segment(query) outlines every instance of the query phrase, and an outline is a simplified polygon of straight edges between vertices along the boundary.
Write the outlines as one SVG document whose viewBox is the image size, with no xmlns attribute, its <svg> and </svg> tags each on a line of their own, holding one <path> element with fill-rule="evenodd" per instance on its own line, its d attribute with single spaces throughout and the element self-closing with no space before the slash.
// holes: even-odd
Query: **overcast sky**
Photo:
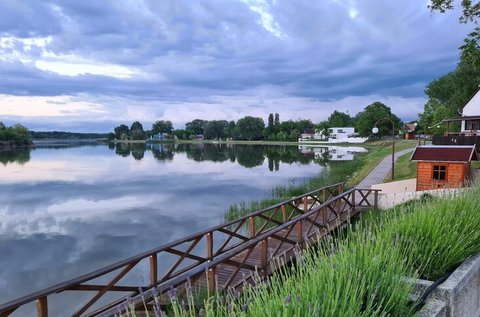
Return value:
<svg viewBox="0 0 480 317">
<path fill-rule="evenodd" d="M 84 132 L 107 132 L 120 123 L 142 122 L 147 129 L 155 119 L 171 120 L 176 128 L 183 128 L 184 123 L 196 118 L 236 120 L 246 115 L 260 116 L 266 120 L 270 112 L 279 112 L 281 120 L 307 118 L 315 122 L 326 119 L 333 110 L 348 111 L 352 116 L 374 101 L 382 101 L 404 120 L 414 119 L 422 111 L 426 98 L 423 90 L 430 81 L 454 69 L 458 58 L 458 49 L 470 28 L 458 23 L 458 12 L 430 13 L 427 1 L 367 0 L 83 0 L 0 0 L 0 120 L 8 124 L 19 122 L 34 130 L 64 130 Z"/>
</svg>

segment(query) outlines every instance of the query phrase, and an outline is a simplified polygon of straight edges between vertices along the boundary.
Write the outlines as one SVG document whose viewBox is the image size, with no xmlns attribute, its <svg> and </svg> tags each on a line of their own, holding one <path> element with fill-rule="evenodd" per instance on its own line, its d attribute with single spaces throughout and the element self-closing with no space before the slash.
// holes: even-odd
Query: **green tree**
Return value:
<svg viewBox="0 0 480 317">
<path fill-rule="evenodd" d="M 465 62 L 461 61 L 455 70 L 431 82 L 427 87 L 425 92 L 428 97 L 428 100 L 424 107 L 424 111 L 419 114 L 420 124 L 425 127 L 432 127 L 447 118 L 457 117 L 461 114 L 463 107 L 466 103 L 478 89 L 478 83 L 480 83 L 480 68 L 471 67 Z M 443 123 L 439 128 L 435 127 L 427 132 L 429 133 L 439 134 L 445 131 L 446 127 Z M 451 132 L 460 128 L 458 124 L 450 127 Z"/>
<path fill-rule="evenodd" d="M 342 112 L 335 110 L 329 117 L 327 120 L 330 127 L 353 127 L 354 125 L 353 118 L 347 113 Z"/>
<path fill-rule="evenodd" d="M 166 133 L 171 133 L 173 128 L 172 122 L 167 120 L 157 120 L 156 122 L 152 124 L 151 133 L 155 135 L 161 133 L 161 134 Z"/>
<path fill-rule="evenodd" d="M 137 121 L 133 122 L 130 128 L 130 135 L 132 140 L 144 140 L 145 138 L 145 133 L 143 129 L 143 127 L 141 123 Z"/>
<path fill-rule="evenodd" d="M 278 126 L 280 123 L 280 117 L 278 113 L 275 113 L 274 118 L 274 125 Z"/>
<path fill-rule="evenodd" d="M 116 138 L 118 139 L 122 139 L 122 136 L 125 136 L 126 134 L 127 138 L 130 133 L 130 130 L 128 126 L 124 124 L 122 124 L 114 128 L 114 133 Z"/>
<path fill-rule="evenodd" d="M 309 133 L 313 132 L 314 126 L 314 125 L 311 120 L 307 119 L 300 119 L 296 121 L 295 122 L 295 129 L 293 130 L 297 130 L 298 133 Z M 293 131 L 289 132 L 292 133 L 292 132 Z"/>
<path fill-rule="evenodd" d="M 18 123 L 12 127 L 12 129 L 15 136 L 15 142 L 25 144 L 29 142 L 30 138 L 30 134 L 28 129 L 24 126 Z"/>
<path fill-rule="evenodd" d="M 199 119 L 195 119 L 195 120 L 186 123 L 186 129 L 195 132 L 193 133 L 197 135 L 200 134 L 204 134 L 204 127 L 207 121 Z"/>
<path fill-rule="evenodd" d="M 460 59 L 461 62 L 468 64 L 476 69 L 480 68 L 480 47 L 479 43 L 480 37 L 480 28 L 477 26 L 480 18 L 480 1 L 467 0 L 458 1 L 462 8 L 462 14 L 458 20 L 463 23 L 473 22 L 475 26 L 474 30 L 470 33 L 464 41 L 464 45 L 460 47 L 461 54 Z M 432 11 L 438 11 L 442 13 L 452 9 L 456 6 L 454 0 L 431 0 L 429 7 Z"/>
<path fill-rule="evenodd" d="M 235 135 L 235 129 L 236 125 L 235 121 L 230 121 L 225 129 L 225 137 L 228 138 L 233 138 Z"/>
<path fill-rule="evenodd" d="M 462 7 L 462 15 L 459 19 L 461 23 L 467 23 L 468 21 L 472 22 L 477 23 L 480 16 L 480 3 L 478 0 L 477 2 L 470 0 L 463 0 L 459 1 Z M 429 9 L 438 11 L 442 13 L 446 12 L 448 10 L 454 9 L 455 5 L 454 4 L 455 0 L 431 0 L 429 5 Z"/>
<path fill-rule="evenodd" d="M 267 128 L 269 129 L 273 128 L 274 124 L 274 117 L 273 113 L 270 113 L 268 119 L 268 123 Z"/>
<path fill-rule="evenodd" d="M 380 119 L 387 118 L 393 121 L 395 125 L 395 132 L 396 134 L 401 127 L 401 121 L 396 115 L 392 113 L 390 108 L 384 104 L 380 102 L 375 102 L 372 104 L 367 106 L 358 116 L 357 126 L 356 128 L 360 135 L 365 137 L 371 135 L 371 131 L 372 129 Z M 380 131 L 380 135 L 387 135 L 391 134 L 392 128 L 392 124 L 387 120 L 383 120 L 376 125 Z"/>
<path fill-rule="evenodd" d="M 325 120 L 320 122 L 314 127 L 318 130 L 322 133 L 323 133 L 324 136 L 328 137 L 329 135 L 329 130 L 331 127 L 328 120 Z"/>
<path fill-rule="evenodd" d="M 265 127 L 263 119 L 258 117 L 246 116 L 246 117 L 239 119 L 236 124 L 236 131 L 235 135 L 236 135 L 238 139 L 249 140 L 258 140 L 262 138 L 262 133 Z"/>
<path fill-rule="evenodd" d="M 216 139 L 225 138 L 225 132 L 228 126 L 228 122 L 225 120 L 212 120 L 214 121 L 209 121 L 205 123 L 204 130 L 204 137 L 207 139 Z"/>
</svg>

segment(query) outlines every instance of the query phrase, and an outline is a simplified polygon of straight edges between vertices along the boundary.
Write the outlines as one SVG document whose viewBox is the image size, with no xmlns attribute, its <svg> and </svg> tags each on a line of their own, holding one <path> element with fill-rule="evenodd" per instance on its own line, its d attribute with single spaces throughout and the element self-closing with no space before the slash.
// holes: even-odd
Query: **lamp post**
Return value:
<svg viewBox="0 0 480 317">
<path fill-rule="evenodd" d="M 418 133 L 418 144 L 420 147 L 421 143 L 421 135 L 422 134 Z M 418 125 L 418 124 L 416 121 L 414 124 L 415 128 L 415 130 L 417 129 Z M 423 130 L 425 130 L 424 128 Z M 419 130 L 418 132 L 420 132 Z"/>
<path fill-rule="evenodd" d="M 394 165 L 395 145 L 395 125 L 393 121 L 390 118 L 386 117 L 378 120 L 375 124 L 374 128 L 372 128 L 372 133 L 377 134 L 379 131 L 378 126 L 377 128 L 378 123 L 384 120 L 389 120 L 392 125 L 392 157 L 391 161 L 392 167 L 392 182 L 394 179 Z"/>
</svg>

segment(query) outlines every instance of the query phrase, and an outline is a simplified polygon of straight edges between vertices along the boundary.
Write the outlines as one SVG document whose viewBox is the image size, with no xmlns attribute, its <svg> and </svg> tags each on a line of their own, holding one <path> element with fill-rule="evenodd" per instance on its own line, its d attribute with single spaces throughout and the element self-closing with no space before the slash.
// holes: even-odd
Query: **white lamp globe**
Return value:
<svg viewBox="0 0 480 317">
<path fill-rule="evenodd" d="M 375 134 L 379 132 L 379 129 L 377 127 L 373 127 L 375 128 L 372 128 L 372 132 Z"/>
</svg>

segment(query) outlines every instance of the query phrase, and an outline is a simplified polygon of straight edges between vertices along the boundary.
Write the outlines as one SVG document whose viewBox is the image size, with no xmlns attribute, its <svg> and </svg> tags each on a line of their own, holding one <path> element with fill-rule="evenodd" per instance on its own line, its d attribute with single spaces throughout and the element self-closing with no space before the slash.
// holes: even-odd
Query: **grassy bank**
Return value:
<svg viewBox="0 0 480 317">
<path fill-rule="evenodd" d="M 421 277 L 431 280 L 435 280 L 456 267 L 468 257 L 480 252 L 480 220 L 478 216 L 480 201 L 476 199 L 480 193 L 480 188 L 477 184 L 473 189 L 441 199 L 428 199 L 376 214 L 372 217 L 365 217 L 354 229 L 341 237 L 325 239 L 320 242 L 318 248 L 307 248 L 305 252 L 297 255 L 299 260 L 289 269 L 281 269 L 266 283 L 259 283 L 253 287 L 247 287 L 242 295 L 232 291 L 225 294 L 216 294 L 199 306 L 193 299 L 170 296 L 173 306 L 171 316 L 312 316 L 412 316 L 416 307 L 408 298 L 413 286 L 404 282 L 404 277 Z"/>
<path fill-rule="evenodd" d="M 348 181 L 349 186 L 353 187 L 355 185 L 361 182 L 386 156 L 391 155 L 392 148 L 391 141 L 377 141 L 373 142 L 363 143 L 364 147 L 368 148 L 369 152 L 366 156 L 362 158 L 363 163 L 361 167 L 356 171 Z M 400 151 L 408 148 L 412 148 L 417 145 L 417 141 L 413 140 L 400 140 L 395 143 L 395 150 Z M 409 157 L 408 153 L 405 155 Z"/>
<path fill-rule="evenodd" d="M 411 156 L 411 152 L 398 158 L 395 164 L 395 181 L 397 181 L 409 179 L 416 178 L 417 170 L 417 163 L 410 160 Z M 392 182 L 391 175 L 391 171 L 384 181 L 387 182 Z"/>
</svg>

